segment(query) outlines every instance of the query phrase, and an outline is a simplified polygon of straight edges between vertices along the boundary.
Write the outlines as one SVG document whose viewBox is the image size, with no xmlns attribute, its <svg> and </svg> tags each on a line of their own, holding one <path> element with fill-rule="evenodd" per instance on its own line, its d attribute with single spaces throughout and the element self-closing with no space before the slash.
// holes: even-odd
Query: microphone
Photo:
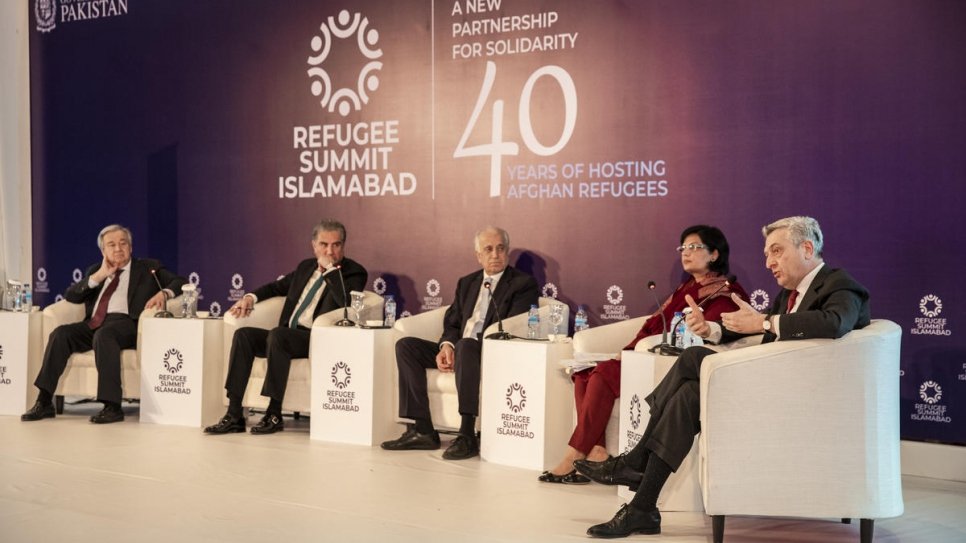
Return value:
<svg viewBox="0 0 966 543">
<path fill-rule="evenodd" d="M 154 314 L 154 318 L 173 318 L 174 316 L 171 312 L 167 311 L 167 305 L 168 297 L 167 293 L 162 286 L 159 280 L 155 269 L 151 269 L 150 272 L 164 298 L 164 305 L 162 309 Z"/>
<path fill-rule="evenodd" d="M 736 275 L 729 275 L 726 279 L 716 290 L 706 297 L 697 305 L 700 310 L 705 304 L 722 290 L 737 281 Z M 685 317 L 692 312 L 692 308 L 689 306 L 683 309 Z M 671 341 L 671 345 L 673 345 L 676 338 L 676 329 L 672 331 Z M 680 349 L 678 349 L 679 353 Z"/>
<path fill-rule="evenodd" d="M 498 331 L 486 336 L 486 339 L 503 340 L 513 339 L 516 336 L 504 331 L 503 326 L 502 319 L 499 313 L 499 311 L 494 299 L 492 288 L 492 282 L 490 279 L 486 279 L 483 284 L 483 286 L 489 293 L 490 304 L 498 321 Z"/>
<path fill-rule="evenodd" d="M 656 295 L 656 283 L 653 281 L 649 281 L 647 285 L 648 288 L 651 292 L 657 305 L 658 311 L 662 321 L 662 338 L 661 343 L 650 348 L 648 352 L 658 352 L 662 355 L 672 355 L 679 354 L 680 351 L 668 343 L 668 327 L 666 318 L 662 310 L 660 302 Z"/>
<path fill-rule="evenodd" d="M 344 281 L 344 277 L 342 271 L 342 264 L 335 264 L 334 267 L 338 271 L 344 299 L 343 314 L 343 318 L 335 323 L 335 326 L 346 327 L 350 327 L 355 326 L 355 323 L 349 319 L 348 312 L 349 301 Z"/>
</svg>

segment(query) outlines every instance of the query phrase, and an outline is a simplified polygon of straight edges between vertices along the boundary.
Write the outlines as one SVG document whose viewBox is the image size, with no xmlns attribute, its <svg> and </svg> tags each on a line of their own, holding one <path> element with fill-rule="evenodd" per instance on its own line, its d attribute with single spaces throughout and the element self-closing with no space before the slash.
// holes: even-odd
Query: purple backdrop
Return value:
<svg viewBox="0 0 966 543">
<path fill-rule="evenodd" d="M 309 253 L 310 226 L 322 216 L 341 218 L 350 229 L 346 252 L 369 268 L 373 288 L 394 294 L 411 314 L 451 301 L 456 278 L 475 268 L 472 233 L 487 222 L 505 226 L 512 234 L 513 260 L 561 300 L 590 307 L 594 326 L 654 310 L 644 284 L 653 278 L 664 293 L 681 278 L 674 247 L 681 229 L 695 223 L 717 224 L 730 236 L 733 270 L 749 291 L 777 292 L 763 265 L 760 226 L 783 215 L 808 214 L 819 219 L 828 238 L 826 257 L 831 266 L 847 268 L 873 292 L 873 315 L 903 326 L 902 424 L 904 438 L 966 443 L 966 300 L 951 271 L 962 267 L 959 208 L 966 193 L 966 74 L 966 6 L 948 2 L 787 2 L 469 1 L 212 1 L 73 0 L 57 2 L 53 12 L 36 9 L 31 44 L 34 247 L 38 303 L 49 303 L 72 282 L 72 273 L 97 259 L 94 237 L 102 225 L 119 221 L 133 228 L 136 254 L 155 256 L 202 285 L 205 302 L 225 306 L 245 291 L 288 271 Z"/>
</svg>

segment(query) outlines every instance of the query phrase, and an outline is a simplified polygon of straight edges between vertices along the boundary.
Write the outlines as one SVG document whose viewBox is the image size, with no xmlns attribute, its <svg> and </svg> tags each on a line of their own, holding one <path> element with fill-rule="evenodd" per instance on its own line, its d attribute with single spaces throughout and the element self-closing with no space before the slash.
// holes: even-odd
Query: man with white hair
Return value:
<svg viewBox="0 0 966 543">
<path fill-rule="evenodd" d="M 505 318 L 528 311 L 531 305 L 538 302 L 538 285 L 534 278 L 508 265 L 510 248 L 508 232 L 493 226 L 480 230 L 474 238 L 476 255 L 482 269 L 459 279 L 453 303 L 445 312 L 443 334 L 437 343 L 414 337 L 401 338 L 396 344 L 396 355 L 399 372 L 399 417 L 414 420 L 400 438 L 382 443 L 382 448 L 388 450 L 434 450 L 440 448 L 440 439 L 432 423 L 428 398 L 426 370 L 436 368 L 443 372 L 455 372 L 461 422 L 459 435 L 443 454 L 443 459 L 456 460 L 470 458 L 479 455 L 479 442 L 474 428 L 479 411 L 481 344 L 482 331 L 499 318 Z"/>
<path fill-rule="evenodd" d="M 132 258 L 132 238 L 130 230 L 118 224 L 112 224 L 103 228 L 98 235 L 97 244 L 102 254 L 102 261 L 90 266 L 82 279 L 67 289 L 64 296 L 68 302 L 85 304 L 85 317 L 82 322 L 62 325 L 51 333 L 45 352 L 43 364 L 35 383 L 39 391 L 37 402 L 21 417 L 24 422 L 56 417 L 52 400 L 60 378 L 71 354 L 94 349 L 98 377 L 97 400 L 103 402 L 104 408 L 90 419 L 94 424 L 121 422 L 125 418 L 120 406 L 122 398 L 120 350 L 135 348 L 137 337 L 137 320 L 144 309 L 161 309 L 165 307 L 165 300 L 180 294 L 185 279 L 165 269 L 159 261 L 151 259 Z"/>
<path fill-rule="evenodd" d="M 823 258 L 823 236 L 817 220 L 799 216 L 782 219 L 763 227 L 765 264 L 782 288 L 771 307 L 764 313 L 759 313 L 746 302 L 733 295 L 738 311 L 722 314 L 721 323 L 706 322 L 692 299 L 688 302 L 694 310 L 686 321 L 691 331 L 712 342 L 728 342 L 750 334 L 764 334 L 762 343 L 813 338 L 840 338 L 852 330 L 864 328 L 870 323 L 869 292 L 844 270 L 826 267 Z M 627 485 L 637 490 L 634 498 L 620 509 L 611 521 L 588 528 L 588 536 L 604 538 L 625 537 L 634 533 L 660 534 L 661 517 L 656 505 L 659 494 L 672 471 L 676 471 L 692 447 L 694 437 L 700 430 L 700 369 L 703 359 L 715 351 L 704 347 L 693 347 L 684 351 L 662 381 L 646 399 L 650 407 L 650 420 L 638 444 L 629 452 L 601 462 L 577 461 L 573 464 L 577 471 L 600 483 Z"/>
</svg>

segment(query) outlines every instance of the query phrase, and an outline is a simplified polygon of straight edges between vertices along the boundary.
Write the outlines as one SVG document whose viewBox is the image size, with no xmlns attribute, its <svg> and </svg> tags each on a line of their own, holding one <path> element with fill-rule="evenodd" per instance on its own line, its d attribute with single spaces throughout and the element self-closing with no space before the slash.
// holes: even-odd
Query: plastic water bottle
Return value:
<svg viewBox="0 0 966 543">
<path fill-rule="evenodd" d="M 32 309 L 32 291 L 31 287 L 29 283 L 24 283 L 23 288 L 23 295 L 22 312 L 30 313 Z"/>
<path fill-rule="evenodd" d="M 528 314 L 528 328 L 527 335 L 528 339 L 536 339 L 538 335 L 538 331 L 540 323 L 538 305 L 532 304 Z"/>
<path fill-rule="evenodd" d="M 587 313 L 584 305 L 579 305 L 575 318 L 574 324 L 575 328 L 575 333 L 589 328 L 588 319 Z"/>
<path fill-rule="evenodd" d="M 674 346 L 682 349 L 686 347 L 685 342 L 685 336 L 687 332 L 687 328 L 684 319 L 684 314 L 681 312 L 675 312 L 672 322 L 674 323 L 675 337 L 675 342 Z"/>
<path fill-rule="evenodd" d="M 16 285 L 13 296 L 13 303 L 12 310 L 16 312 L 21 312 L 23 305 L 23 294 L 22 285 Z"/>
<path fill-rule="evenodd" d="M 393 295 L 387 295 L 385 301 L 384 307 L 385 311 L 385 315 L 384 324 L 387 327 L 393 327 L 396 319 L 396 303 L 394 299 Z"/>
<path fill-rule="evenodd" d="M 703 339 L 699 336 L 695 335 L 687 326 L 685 326 L 684 341 L 683 347 L 686 348 L 694 346 L 699 346 L 704 344 Z M 685 319 L 692 311 L 690 307 L 686 307 L 683 312 Z"/>
</svg>

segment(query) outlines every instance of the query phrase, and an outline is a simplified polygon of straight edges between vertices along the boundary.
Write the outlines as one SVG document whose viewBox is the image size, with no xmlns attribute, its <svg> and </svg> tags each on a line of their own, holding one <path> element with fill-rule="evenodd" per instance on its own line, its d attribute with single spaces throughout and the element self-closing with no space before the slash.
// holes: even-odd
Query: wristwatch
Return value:
<svg viewBox="0 0 966 543">
<path fill-rule="evenodd" d="M 762 324 L 762 327 L 765 332 L 770 332 L 772 327 L 771 325 L 770 316 L 766 316 Z"/>
</svg>

